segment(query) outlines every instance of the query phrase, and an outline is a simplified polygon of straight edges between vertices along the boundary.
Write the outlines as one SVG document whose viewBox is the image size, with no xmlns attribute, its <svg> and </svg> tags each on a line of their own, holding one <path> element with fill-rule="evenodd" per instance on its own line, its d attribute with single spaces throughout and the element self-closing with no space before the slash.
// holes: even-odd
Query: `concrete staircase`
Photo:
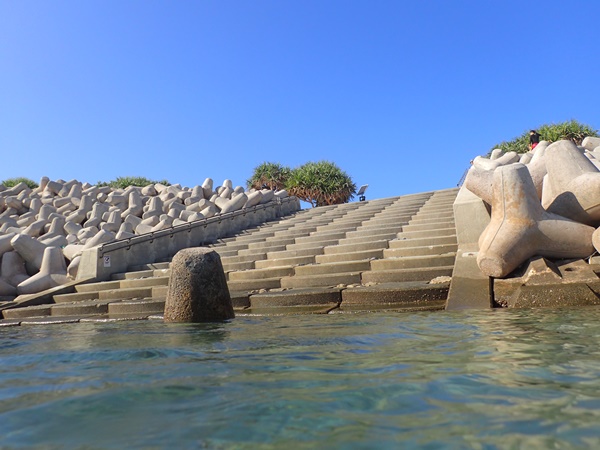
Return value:
<svg viewBox="0 0 600 450">
<path fill-rule="evenodd" d="M 211 247 L 220 254 L 236 313 L 329 312 L 399 307 L 428 308 L 440 309 L 446 298 L 449 282 L 452 272 L 457 247 L 452 206 L 458 190 L 452 189 L 405 196 L 308 209 L 221 240 Z M 55 295 L 53 304 L 5 310 L 3 324 L 110 320 L 161 317 L 169 282 L 169 261 L 131 267 L 127 273 L 114 274 L 111 281 L 76 285 L 76 293 Z"/>
</svg>

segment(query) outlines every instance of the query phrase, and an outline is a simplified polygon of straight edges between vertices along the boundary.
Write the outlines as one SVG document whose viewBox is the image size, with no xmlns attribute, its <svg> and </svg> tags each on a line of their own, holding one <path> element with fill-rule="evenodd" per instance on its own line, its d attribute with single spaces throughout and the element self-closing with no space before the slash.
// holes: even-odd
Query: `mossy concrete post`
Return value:
<svg viewBox="0 0 600 450">
<path fill-rule="evenodd" d="M 208 248 L 199 247 L 184 249 L 178 252 L 174 257 L 171 264 L 171 272 L 168 291 L 165 305 L 164 318 L 165 322 L 206 322 L 227 320 L 235 317 L 226 278 L 220 258 L 217 252 Z"/>
</svg>

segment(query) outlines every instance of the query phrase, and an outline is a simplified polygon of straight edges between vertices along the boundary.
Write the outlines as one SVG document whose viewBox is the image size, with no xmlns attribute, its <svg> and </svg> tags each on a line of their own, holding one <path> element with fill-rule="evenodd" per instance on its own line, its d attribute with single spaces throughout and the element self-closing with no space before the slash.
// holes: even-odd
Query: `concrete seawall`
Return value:
<svg viewBox="0 0 600 450">
<path fill-rule="evenodd" d="M 168 284 L 169 260 L 178 249 L 204 243 L 220 254 L 236 314 L 337 313 L 364 311 L 407 311 L 474 308 L 589 305 L 598 303 L 600 267 L 593 261 L 551 261 L 538 257 L 503 281 L 484 276 L 475 263 L 478 236 L 489 221 L 489 212 L 484 203 L 463 187 L 383 199 L 302 210 L 268 211 L 208 223 L 200 227 L 149 236 L 138 241 L 109 244 L 83 254 L 80 278 L 68 286 L 4 307 L 2 325 L 117 320 L 125 318 L 161 318 Z"/>
</svg>

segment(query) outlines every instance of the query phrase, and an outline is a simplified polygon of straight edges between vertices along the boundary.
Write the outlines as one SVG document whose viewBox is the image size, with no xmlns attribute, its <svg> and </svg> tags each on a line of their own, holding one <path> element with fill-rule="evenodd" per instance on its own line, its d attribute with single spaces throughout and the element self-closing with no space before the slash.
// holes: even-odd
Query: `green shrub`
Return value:
<svg viewBox="0 0 600 450">
<path fill-rule="evenodd" d="M 13 187 L 22 182 L 24 182 L 30 189 L 34 189 L 38 187 L 38 184 L 32 180 L 24 177 L 16 177 L 18 178 L 13 178 L 7 179 L 1 182 L 0 183 L 0 184 L 5 186 L 5 187 L 9 188 Z"/>
<path fill-rule="evenodd" d="M 265 162 L 254 168 L 252 176 L 247 181 L 247 187 L 249 188 L 259 189 L 266 188 L 274 190 L 279 190 L 283 189 L 291 173 L 291 169 L 278 163 Z"/>
<path fill-rule="evenodd" d="M 599 137 L 598 130 L 593 129 L 591 126 L 577 122 L 575 119 L 557 124 L 544 124 L 535 129 L 540 135 L 540 140 L 544 140 L 552 142 L 560 140 L 570 140 L 579 145 L 586 136 Z M 506 152 L 513 151 L 519 153 L 525 153 L 529 151 L 529 128 L 521 135 L 509 141 L 505 141 L 492 147 L 490 152 L 494 149 L 498 148 Z"/>
<path fill-rule="evenodd" d="M 116 179 L 108 182 L 98 182 L 96 186 L 108 186 L 112 188 L 119 189 L 124 189 L 130 186 L 144 187 L 149 185 L 158 183 L 166 185 L 171 185 L 167 180 L 157 181 L 151 180 L 144 177 L 117 177 Z"/>
<path fill-rule="evenodd" d="M 289 193 L 309 203 L 313 206 L 318 206 L 338 204 L 348 202 L 356 192 L 356 186 L 352 179 L 348 175 L 332 162 L 324 161 L 317 162 L 309 162 L 291 171 L 286 187 Z"/>
</svg>

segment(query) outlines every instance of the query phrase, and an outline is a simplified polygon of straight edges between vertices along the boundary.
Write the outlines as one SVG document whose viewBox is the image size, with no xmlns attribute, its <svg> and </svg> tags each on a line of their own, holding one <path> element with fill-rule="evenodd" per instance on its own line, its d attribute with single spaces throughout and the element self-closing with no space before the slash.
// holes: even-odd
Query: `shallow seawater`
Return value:
<svg viewBox="0 0 600 450">
<path fill-rule="evenodd" d="M 166 324 L 148 321 L 12 327 L 0 329 L 0 448 L 243 448 L 346 448 L 350 449 L 445 448 L 540 448 L 599 448 L 600 436 L 600 307 L 565 310 L 547 310 L 345 314 L 265 317 L 240 317 L 223 324 Z"/>
</svg>

